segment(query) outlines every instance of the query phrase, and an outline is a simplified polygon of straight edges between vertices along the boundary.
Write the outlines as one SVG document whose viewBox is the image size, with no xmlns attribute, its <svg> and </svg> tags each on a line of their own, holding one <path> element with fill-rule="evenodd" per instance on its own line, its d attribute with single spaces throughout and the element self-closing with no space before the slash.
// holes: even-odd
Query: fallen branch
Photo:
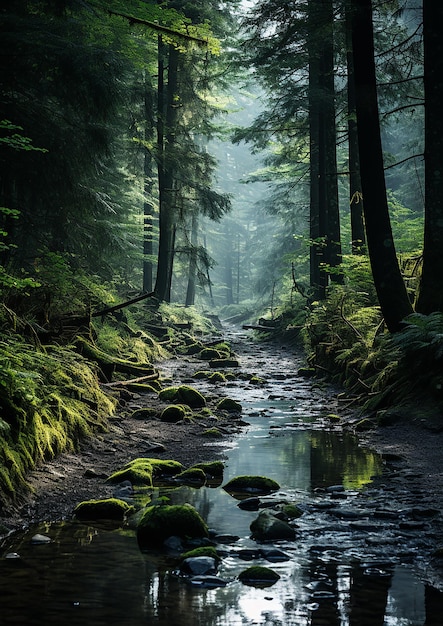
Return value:
<svg viewBox="0 0 443 626">
<path fill-rule="evenodd" d="M 114 306 L 113 307 L 109 307 L 100 311 L 92 313 L 90 317 L 98 317 L 103 316 L 131 305 L 149 297 L 153 297 L 155 292 L 148 292 L 134 298 L 130 300 Z"/>
<path fill-rule="evenodd" d="M 157 380 L 159 377 L 159 372 L 155 372 L 154 374 L 143 376 L 128 380 L 117 381 L 105 383 L 103 383 L 103 386 L 108 387 L 112 387 L 127 386 L 133 384 L 145 382 L 153 380 Z"/>
</svg>

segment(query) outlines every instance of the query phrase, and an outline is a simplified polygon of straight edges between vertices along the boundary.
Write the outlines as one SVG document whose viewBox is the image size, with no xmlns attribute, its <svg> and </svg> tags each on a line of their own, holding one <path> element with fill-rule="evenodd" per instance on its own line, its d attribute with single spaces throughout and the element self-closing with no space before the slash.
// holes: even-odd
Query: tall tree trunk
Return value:
<svg viewBox="0 0 443 626">
<path fill-rule="evenodd" d="M 152 143 L 154 130 L 154 95 L 151 83 L 148 77 L 145 78 L 145 97 L 144 101 L 145 117 L 145 128 L 144 137 L 145 141 L 144 156 L 144 217 L 143 240 L 143 291 L 150 292 L 153 290 L 153 219 L 154 208 L 152 199 L 153 193 L 153 169 L 154 167 L 152 154 L 147 145 Z"/>
<path fill-rule="evenodd" d="M 443 3 L 430 0 L 423 0 L 424 73 L 425 115 L 425 216 L 423 262 L 422 275 L 418 299 L 416 307 L 418 311 L 428 314 L 434 311 L 443 311 L 443 117 L 441 111 L 443 99 L 443 42 L 441 28 L 443 21 Z"/>
<path fill-rule="evenodd" d="M 324 191 L 325 214 L 327 218 L 326 229 L 327 244 L 326 251 L 326 261 L 332 269 L 338 269 L 342 260 L 340 229 L 339 202 L 337 174 L 336 141 L 335 96 L 334 73 L 334 53 L 333 30 L 334 18 L 332 0 L 321 0 L 319 4 L 320 17 L 319 24 L 319 33 L 321 54 L 320 58 L 321 114 L 321 121 L 323 137 L 322 143 L 324 151 L 324 170 L 321 175 Z M 330 277 L 333 282 L 343 283 L 343 277 L 341 273 L 332 271 Z"/>
<path fill-rule="evenodd" d="M 395 332 L 401 329 L 401 321 L 411 313 L 412 309 L 401 274 L 394 245 L 387 201 L 379 120 L 376 83 L 371 0 L 350 0 L 353 11 L 352 20 L 352 39 L 354 54 L 354 69 L 356 96 L 356 109 L 359 143 L 359 150 L 367 243 L 374 283 L 382 313 L 389 332 Z"/>
<path fill-rule="evenodd" d="M 159 245 L 156 283 L 154 291 L 157 298 L 169 302 L 170 298 L 174 252 L 175 212 L 175 202 L 173 164 L 172 153 L 175 141 L 175 130 L 178 108 L 175 101 L 177 95 L 179 51 L 172 45 L 167 46 L 168 55 L 167 86 L 164 85 L 164 61 L 165 47 L 160 37 L 159 48 L 158 95 L 158 114 L 157 135 L 158 157 L 159 205 Z"/>
<path fill-rule="evenodd" d="M 320 62 L 314 34 L 317 23 L 317 12 L 314 5 L 314 1 L 310 0 L 308 17 L 309 23 L 309 38 L 308 43 L 309 65 L 309 124 L 310 146 L 310 239 L 311 243 L 310 252 L 310 276 L 311 300 L 324 300 L 326 296 L 327 277 L 321 266 L 325 261 L 324 257 L 325 237 L 325 225 L 324 204 L 321 200 L 320 193 L 320 157 L 323 152 L 320 147 L 321 135 L 320 110 L 320 101 L 319 97 L 320 89 L 319 77 L 320 73 Z"/>
<path fill-rule="evenodd" d="M 347 54 L 347 95 L 348 117 L 348 151 L 349 173 L 349 194 L 351 226 L 351 248 L 353 254 L 365 254 L 366 246 L 363 216 L 363 199 L 361 186 L 360 165 L 358 146 L 358 135 L 356 117 L 353 47 L 352 46 L 352 24 L 350 4 L 350 0 L 347 0 L 345 6 L 345 23 Z"/>
<path fill-rule="evenodd" d="M 190 253 L 188 275 L 188 281 L 186 297 L 185 306 L 194 306 L 195 300 L 197 266 L 197 256 L 198 234 L 198 218 L 195 212 L 192 215 L 191 224 L 190 247 Z"/>
</svg>

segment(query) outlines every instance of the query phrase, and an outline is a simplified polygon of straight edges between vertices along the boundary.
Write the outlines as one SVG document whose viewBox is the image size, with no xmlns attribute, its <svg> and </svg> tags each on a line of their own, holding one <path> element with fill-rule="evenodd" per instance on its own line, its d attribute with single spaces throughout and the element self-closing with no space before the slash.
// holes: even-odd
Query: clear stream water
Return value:
<svg viewBox="0 0 443 626">
<path fill-rule="evenodd" d="M 385 495 L 369 494 L 366 486 L 383 471 L 382 461 L 373 451 L 360 447 L 354 436 L 324 427 L 328 408 L 328 393 L 296 375 L 297 363 L 287 354 L 263 356 L 263 349 L 252 348 L 242 356 L 242 369 L 252 369 L 269 380 L 266 386 L 246 388 L 234 383 L 224 391 L 242 402 L 245 420 L 250 424 L 224 452 L 226 456 L 224 481 L 241 474 L 262 474 L 278 480 L 282 490 L 272 497 L 299 503 L 305 512 L 297 521 L 297 539 L 278 543 L 288 560 L 270 563 L 261 553 L 248 563 L 238 555 L 245 547 L 257 551 L 261 546 L 251 539 L 249 525 L 258 513 L 239 509 L 238 502 L 221 488 L 170 488 L 156 495 L 167 495 L 172 502 L 191 502 L 219 535 L 236 535 L 238 539 L 225 538 L 218 546 L 223 556 L 218 575 L 229 581 L 225 588 L 198 589 L 176 575 L 177 559 L 162 553 L 143 553 L 139 550 L 134 530 L 102 528 L 74 522 L 41 525 L 11 536 L 0 549 L 0 625 L 91 626 L 238 626 L 243 625 L 278 626 L 443 626 L 443 593 L 422 583 L 410 564 L 420 547 L 420 533 L 399 531 L 399 520 L 391 515 Z M 281 578 L 272 587 L 258 588 L 242 584 L 236 576 L 252 564 L 264 565 L 277 571 Z M 37 532 L 52 538 L 50 543 L 32 546 L 31 539 Z"/>
</svg>

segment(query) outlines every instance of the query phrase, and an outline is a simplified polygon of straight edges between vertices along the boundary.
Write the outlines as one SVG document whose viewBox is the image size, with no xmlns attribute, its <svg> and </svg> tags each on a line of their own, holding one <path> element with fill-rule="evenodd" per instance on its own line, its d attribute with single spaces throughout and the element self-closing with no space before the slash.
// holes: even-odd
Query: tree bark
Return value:
<svg viewBox="0 0 443 626">
<path fill-rule="evenodd" d="M 363 214 L 363 199 L 361 186 L 360 165 L 358 146 L 358 136 L 356 116 L 354 69 L 354 65 L 352 39 L 352 24 L 350 4 L 350 0 L 347 0 L 345 7 L 345 23 L 347 54 L 347 95 L 348 117 L 348 151 L 349 173 L 349 193 L 351 228 L 351 246 L 352 254 L 364 254 L 366 250 L 366 245 Z"/>
<path fill-rule="evenodd" d="M 164 44 L 160 40 L 159 49 L 158 106 L 157 140 L 158 152 L 159 210 L 159 246 L 156 282 L 154 290 L 157 298 L 161 301 L 170 302 L 174 250 L 175 218 L 174 170 L 172 153 L 175 142 L 175 131 L 178 107 L 176 101 L 178 85 L 178 74 L 179 52 L 172 44 L 167 47 L 168 53 L 167 86 L 164 85 L 164 63 L 163 59 L 165 48 Z"/>
<path fill-rule="evenodd" d="M 389 215 L 384 174 L 382 147 L 380 132 L 375 69 L 371 0 L 352 0 L 352 41 L 354 53 L 354 69 L 356 96 L 356 110 L 359 144 L 359 150 L 367 243 L 374 283 L 382 313 L 389 332 L 395 332 L 401 329 L 402 320 L 413 311 L 408 297 L 397 259 Z"/>
<path fill-rule="evenodd" d="M 423 0 L 424 73 L 425 115 L 425 214 L 423 264 L 419 294 L 416 307 L 419 312 L 429 314 L 435 311 L 443 311 L 443 117 L 441 111 L 443 99 L 443 42 L 441 28 L 443 21 L 443 4 L 430 0 Z"/>
</svg>

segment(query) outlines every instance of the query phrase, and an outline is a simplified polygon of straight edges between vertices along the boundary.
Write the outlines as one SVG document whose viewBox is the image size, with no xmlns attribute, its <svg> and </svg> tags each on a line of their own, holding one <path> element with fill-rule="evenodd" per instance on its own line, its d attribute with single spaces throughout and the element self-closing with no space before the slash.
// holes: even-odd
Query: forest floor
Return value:
<svg viewBox="0 0 443 626">
<path fill-rule="evenodd" d="M 15 509 L 0 519 L 0 535 L 40 522 L 49 522 L 70 519 L 74 508 L 81 501 L 112 496 L 115 487 L 106 483 L 105 478 L 134 458 L 146 456 L 180 461 L 187 468 L 198 462 L 223 459 L 223 451 L 245 424 L 241 419 L 223 418 L 217 422 L 217 427 L 224 435 L 222 440 L 204 438 L 203 432 L 214 425 L 209 419 L 200 419 L 191 424 L 171 424 L 153 420 L 139 420 L 131 417 L 131 413 L 142 406 L 163 408 L 163 404 L 154 395 L 144 396 L 133 395 L 111 420 L 109 431 L 84 442 L 76 453 L 63 454 L 33 471 L 29 477 L 32 490 Z M 436 407 L 425 410 L 421 404 L 392 412 L 389 425 L 358 434 L 362 443 L 381 453 L 385 461 L 385 471 L 379 480 L 389 484 L 389 504 L 415 506 L 423 511 L 434 510 L 443 514 L 443 417 Z M 196 370 L 194 361 L 180 359 L 181 381 Z M 345 428 L 351 427 L 357 413 L 354 409 L 345 416 Z M 432 576 L 439 584 L 443 582 L 443 571 L 438 563 L 437 574 Z M 228 394 L 214 388 L 212 401 Z M 171 371 L 178 367 L 174 364 Z"/>
</svg>

